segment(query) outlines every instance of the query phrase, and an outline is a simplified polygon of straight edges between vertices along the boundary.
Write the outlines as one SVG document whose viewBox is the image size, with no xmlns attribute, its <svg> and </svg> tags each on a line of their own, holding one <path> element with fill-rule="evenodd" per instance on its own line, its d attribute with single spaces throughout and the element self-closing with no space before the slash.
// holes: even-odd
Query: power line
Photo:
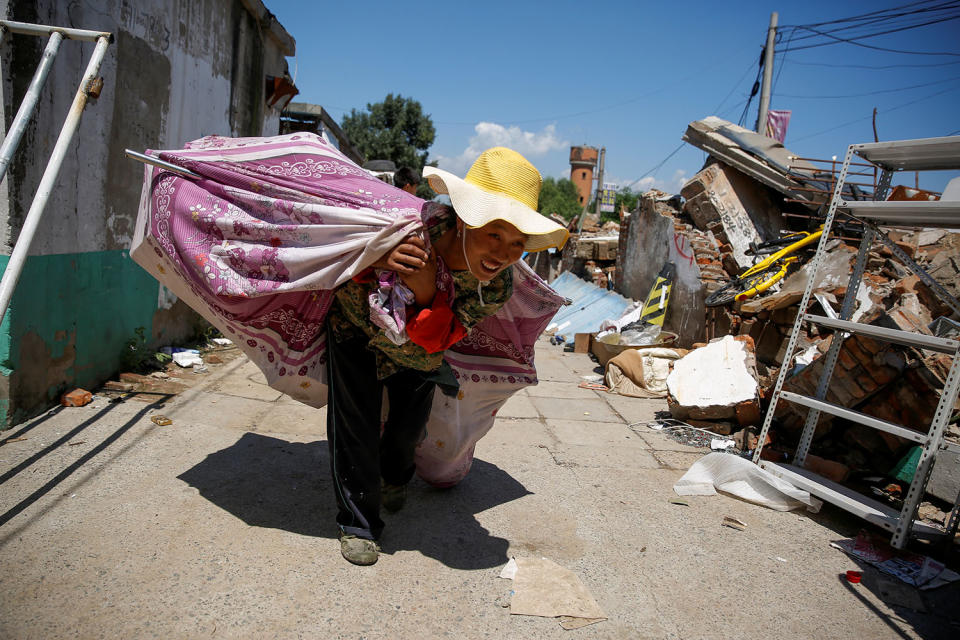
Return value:
<svg viewBox="0 0 960 640">
<path fill-rule="evenodd" d="M 658 170 L 684 146 L 685 142 L 681 142 L 679 146 L 672 151 L 672 152 L 656 165 L 638 178 L 621 188 L 623 189 L 627 189 L 644 178 Z"/>
<path fill-rule="evenodd" d="M 835 42 L 830 42 L 791 47 L 783 50 L 783 52 L 796 51 L 807 49 L 833 45 L 841 43 L 846 43 L 865 48 L 882 51 L 914 55 L 947 56 L 955 56 L 960 57 L 960 53 L 952 52 L 924 52 L 895 49 L 866 44 L 856 41 L 859 39 L 905 30 L 906 28 L 896 29 L 857 38 L 843 38 L 808 27 L 797 27 L 807 30 L 812 31 L 830 39 L 835 40 Z M 960 19 L 960 15 L 946 19 L 930 22 L 917 26 L 924 26 L 927 24 L 939 23 L 951 20 Z"/>
<path fill-rule="evenodd" d="M 960 80 L 960 76 L 956 76 L 948 79 L 902 87 L 855 94 L 837 95 L 806 95 L 784 94 L 777 94 L 778 97 L 801 99 L 837 99 L 875 95 L 887 93 L 893 93 L 918 88 L 937 85 L 958 80 Z"/>
<path fill-rule="evenodd" d="M 867 13 L 816 23 L 811 23 L 807 25 L 783 25 L 784 28 L 790 28 L 800 26 L 810 26 L 814 27 L 845 23 L 860 20 L 871 20 L 879 16 L 886 17 L 893 17 L 934 10 L 950 5 L 957 4 L 956 2 L 948 2 L 933 6 L 902 13 L 890 13 L 929 3 L 933 0 L 922 0 L 920 1 L 911 3 L 878 11 L 872 11 Z"/>
<path fill-rule="evenodd" d="M 943 18 L 951 16 L 948 12 L 960 7 L 960 3 L 954 1 L 931 7 L 904 12 L 884 15 L 879 14 L 866 14 L 858 24 L 852 24 L 825 31 L 830 34 L 853 29 L 862 29 L 879 26 L 885 24 L 896 24 L 897 19 L 906 17 L 909 21 L 900 21 L 900 30 L 912 29 L 930 23 L 943 21 Z M 916 16 L 920 19 L 925 19 L 930 16 L 923 16 L 919 14 L 937 12 L 944 13 L 929 23 L 909 23 L 910 16 Z M 797 30 L 820 26 L 831 23 L 815 23 L 806 25 L 792 25 L 782 27 L 786 29 Z M 795 39 L 802 40 L 817 37 L 819 32 L 800 36 Z M 870 37 L 881 34 L 877 33 L 872 35 L 862 34 L 859 38 Z"/>
<path fill-rule="evenodd" d="M 855 119 L 806 136 L 791 139 L 791 144 L 827 133 L 862 121 L 872 119 L 872 113 L 871 115 Z M 938 96 L 950 92 L 960 89 L 960 87 L 952 87 L 896 106 L 882 111 L 878 111 L 878 113 L 889 113 Z"/>
<path fill-rule="evenodd" d="M 807 62 L 791 60 L 792 64 L 807 66 L 816 66 L 836 68 L 854 68 L 876 70 L 881 70 L 899 68 L 919 68 L 936 67 L 960 64 L 960 60 L 935 63 L 900 64 L 884 65 L 869 65 L 845 64 Z"/>
<path fill-rule="evenodd" d="M 712 110 L 712 113 L 716 113 L 730 97 L 736 90 L 743 81 L 745 77 L 746 78 L 753 66 L 753 62 L 751 61 L 744 72 L 721 102 Z"/>
</svg>

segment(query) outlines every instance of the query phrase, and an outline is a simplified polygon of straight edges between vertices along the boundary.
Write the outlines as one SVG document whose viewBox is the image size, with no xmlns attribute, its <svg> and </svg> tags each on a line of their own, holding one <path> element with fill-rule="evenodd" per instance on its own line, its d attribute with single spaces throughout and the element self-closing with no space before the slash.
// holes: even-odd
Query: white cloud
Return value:
<svg viewBox="0 0 960 640">
<path fill-rule="evenodd" d="M 671 194 L 678 194 L 683 186 L 688 180 L 686 170 L 682 169 L 677 169 L 669 179 L 660 179 L 653 176 L 647 176 L 635 182 L 632 180 L 625 180 L 619 181 L 619 185 L 629 185 L 633 191 L 645 191 L 651 189 L 656 189 Z"/>
<path fill-rule="evenodd" d="M 525 131 L 516 126 L 510 127 L 488 122 L 480 122 L 475 127 L 475 134 L 470 138 L 468 147 L 456 157 L 437 156 L 438 166 L 443 169 L 459 176 L 464 176 L 478 156 L 487 149 L 497 146 L 508 147 L 520 153 L 529 159 L 544 155 L 552 151 L 569 148 L 570 142 L 558 138 L 555 125 L 549 125 L 539 132 Z"/>
</svg>

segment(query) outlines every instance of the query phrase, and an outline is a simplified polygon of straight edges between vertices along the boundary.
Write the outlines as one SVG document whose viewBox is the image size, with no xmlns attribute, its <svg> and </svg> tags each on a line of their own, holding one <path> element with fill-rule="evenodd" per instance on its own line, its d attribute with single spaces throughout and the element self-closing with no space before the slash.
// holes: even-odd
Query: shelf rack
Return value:
<svg viewBox="0 0 960 640">
<path fill-rule="evenodd" d="M 960 519 L 960 495 L 956 500 L 944 531 L 916 520 L 916 513 L 938 453 L 945 449 L 957 450 L 956 446 L 945 442 L 943 436 L 957 397 L 960 378 L 960 341 L 854 322 L 850 321 L 871 246 L 878 240 L 883 243 L 951 308 L 960 315 L 960 303 L 895 244 L 879 227 L 921 228 L 932 227 L 960 229 L 960 202 L 941 201 L 923 202 L 885 201 L 893 174 L 901 171 L 960 170 L 960 136 L 857 144 L 848 148 L 834 191 L 798 313 L 789 338 L 784 365 L 781 369 L 770 400 L 753 460 L 775 475 L 892 533 L 891 546 L 903 549 L 911 537 L 954 536 Z M 878 340 L 952 355 L 953 359 L 932 421 L 925 433 L 825 401 L 843 340 L 850 334 L 862 335 Z M 923 446 L 915 474 L 899 510 L 816 474 L 804 466 L 821 412 L 904 438 Z M 864 222 L 865 229 L 838 317 L 832 318 L 804 313 L 809 306 L 817 273 L 823 263 L 828 239 L 838 209 Z M 814 397 L 782 390 L 804 323 L 810 323 L 835 330 Z M 807 408 L 807 415 L 792 465 L 761 460 L 761 452 L 779 400 Z M 844 186 L 854 155 L 879 168 L 880 174 L 873 201 L 843 201 Z"/>
</svg>

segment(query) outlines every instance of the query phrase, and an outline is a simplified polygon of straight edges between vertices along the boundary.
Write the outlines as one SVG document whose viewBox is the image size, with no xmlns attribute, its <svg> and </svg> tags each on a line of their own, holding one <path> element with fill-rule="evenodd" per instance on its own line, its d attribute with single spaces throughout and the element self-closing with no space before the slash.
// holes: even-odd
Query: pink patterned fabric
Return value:
<svg viewBox="0 0 960 640">
<path fill-rule="evenodd" d="M 188 144 L 185 149 L 155 152 L 161 159 L 199 174 L 200 178 L 184 178 L 148 164 L 130 257 L 228 337 L 262 370 L 270 386 L 317 408 L 326 404 L 326 344 L 325 321 L 334 288 L 359 274 L 404 237 L 423 228 L 420 213 L 424 201 L 372 177 L 320 137 L 304 132 L 269 138 L 227 138 L 212 136 Z M 517 389 L 536 382 L 532 345 L 563 300 L 524 265 L 514 266 L 514 296 L 499 313 L 483 322 L 446 354 L 465 389 L 479 384 L 486 392 L 464 394 L 460 414 L 438 413 L 430 422 L 437 434 L 440 421 L 454 421 L 443 428 L 472 443 L 493 424 L 488 402 L 497 397 L 498 407 Z M 431 466 L 436 456 L 428 451 L 417 458 L 426 469 L 448 466 L 449 456 L 445 451 L 441 464 Z M 441 480 L 450 475 L 438 472 L 430 476 Z M 479 401 L 483 409 L 469 405 Z"/>
</svg>

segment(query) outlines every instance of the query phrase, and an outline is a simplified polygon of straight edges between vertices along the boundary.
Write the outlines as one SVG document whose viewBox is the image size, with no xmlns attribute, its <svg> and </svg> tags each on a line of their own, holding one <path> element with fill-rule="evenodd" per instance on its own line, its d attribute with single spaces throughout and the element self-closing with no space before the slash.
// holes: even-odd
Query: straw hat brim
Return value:
<svg viewBox="0 0 960 640">
<path fill-rule="evenodd" d="M 554 247 L 561 250 L 568 238 L 569 232 L 563 227 L 537 211 L 510 197 L 486 191 L 446 171 L 432 167 L 424 167 L 423 174 L 435 192 L 448 195 L 457 214 L 469 227 L 481 227 L 495 220 L 502 220 L 509 223 L 528 236 L 525 251 L 535 252 Z"/>
</svg>

